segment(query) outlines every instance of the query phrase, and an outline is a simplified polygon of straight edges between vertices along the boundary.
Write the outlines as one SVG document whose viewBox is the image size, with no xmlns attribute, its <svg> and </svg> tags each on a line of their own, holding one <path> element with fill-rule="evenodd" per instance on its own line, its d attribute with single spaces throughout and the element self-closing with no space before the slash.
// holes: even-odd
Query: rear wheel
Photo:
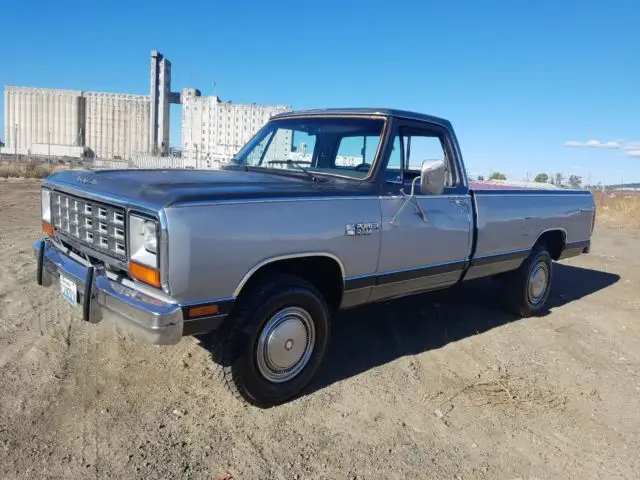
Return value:
<svg viewBox="0 0 640 480">
<path fill-rule="evenodd" d="M 504 287 L 505 305 L 508 310 L 521 317 L 528 317 L 538 314 L 546 305 L 550 292 L 552 279 L 553 265 L 551 256 L 543 246 L 536 246 L 518 269 L 505 275 L 501 278 Z"/>
<path fill-rule="evenodd" d="M 236 396 L 256 406 L 267 407 L 279 404 L 300 392 L 313 377 L 324 356 L 329 335 L 329 310 L 322 296 L 313 285 L 298 277 L 291 275 L 278 274 L 267 277 L 241 296 L 233 313 L 229 318 L 219 346 L 220 350 L 215 360 L 221 364 L 223 380 Z"/>
</svg>

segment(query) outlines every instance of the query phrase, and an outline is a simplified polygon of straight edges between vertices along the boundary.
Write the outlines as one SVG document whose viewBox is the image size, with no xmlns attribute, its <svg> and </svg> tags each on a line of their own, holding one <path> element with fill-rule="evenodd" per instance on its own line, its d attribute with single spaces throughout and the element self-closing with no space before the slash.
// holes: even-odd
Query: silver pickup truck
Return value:
<svg viewBox="0 0 640 480">
<path fill-rule="evenodd" d="M 333 109 L 285 113 L 273 117 L 222 170 L 78 170 L 55 173 L 42 182 L 42 225 L 47 237 L 34 243 L 39 285 L 55 285 L 83 319 L 93 324 L 109 316 L 147 343 L 175 344 L 185 335 L 212 334 L 219 341 L 214 358 L 220 365 L 224 381 L 240 399 L 262 407 L 281 403 L 300 392 L 310 380 L 324 357 L 329 337 L 331 315 L 336 310 L 452 286 L 462 281 L 491 275 L 499 279 L 508 308 L 519 316 L 531 316 L 543 310 L 551 287 L 552 261 L 588 252 L 595 218 L 594 203 L 589 191 L 514 189 L 470 189 L 452 125 L 446 120 L 413 112 L 383 109 Z"/>
</svg>

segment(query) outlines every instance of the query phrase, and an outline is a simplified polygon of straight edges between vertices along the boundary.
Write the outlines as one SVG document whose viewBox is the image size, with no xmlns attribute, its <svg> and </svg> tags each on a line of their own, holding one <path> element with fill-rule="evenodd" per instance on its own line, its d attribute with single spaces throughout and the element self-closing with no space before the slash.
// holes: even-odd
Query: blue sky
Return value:
<svg viewBox="0 0 640 480">
<path fill-rule="evenodd" d="M 541 0 L 534 2 L 492 1 L 337 1 L 309 2 L 291 1 L 251 2 L 189 1 L 173 2 L 171 7 L 147 0 L 98 2 L 24 0 L 9 2 L 2 8 L 0 84 L 6 84 L 148 94 L 149 51 L 157 48 L 172 61 L 172 90 L 194 86 L 211 95 L 215 80 L 217 94 L 227 101 L 287 105 L 297 108 L 340 106 L 378 106 L 404 108 L 446 117 L 454 123 L 469 171 L 485 174 L 498 169 L 514 179 L 542 171 L 581 175 L 592 182 L 616 183 L 640 180 L 640 3 L 636 0 L 597 1 Z M 179 106 L 172 107 L 171 142 L 180 143 Z"/>
</svg>

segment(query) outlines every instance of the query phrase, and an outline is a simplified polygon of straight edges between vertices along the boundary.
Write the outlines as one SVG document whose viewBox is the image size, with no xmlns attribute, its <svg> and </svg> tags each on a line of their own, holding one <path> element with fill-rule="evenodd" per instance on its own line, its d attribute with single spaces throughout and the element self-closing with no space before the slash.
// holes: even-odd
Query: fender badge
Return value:
<svg viewBox="0 0 640 480">
<path fill-rule="evenodd" d="M 375 230 L 379 230 L 379 224 L 370 222 L 368 223 L 363 223 L 349 224 L 345 225 L 345 236 L 352 236 L 369 235 Z"/>
<path fill-rule="evenodd" d="M 98 183 L 94 176 L 93 178 L 89 177 L 80 175 L 75 175 L 75 180 L 80 183 L 87 184 L 92 184 L 94 185 Z"/>
</svg>

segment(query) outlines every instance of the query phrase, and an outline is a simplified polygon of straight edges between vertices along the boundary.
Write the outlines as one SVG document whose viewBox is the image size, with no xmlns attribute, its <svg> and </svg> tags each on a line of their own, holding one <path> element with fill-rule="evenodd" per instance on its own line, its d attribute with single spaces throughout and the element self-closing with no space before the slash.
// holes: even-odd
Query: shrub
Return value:
<svg viewBox="0 0 640 480">
<path fill-rule="evenodd" d="M 54 171 L 55 169 L 52 165 L 40 164 L 33 162 L 27 162 L 23 164 L 12 163 L 0 166 L 0 178 L 34 178 L 39 179 L 44 178 Z"/>
</svg>

